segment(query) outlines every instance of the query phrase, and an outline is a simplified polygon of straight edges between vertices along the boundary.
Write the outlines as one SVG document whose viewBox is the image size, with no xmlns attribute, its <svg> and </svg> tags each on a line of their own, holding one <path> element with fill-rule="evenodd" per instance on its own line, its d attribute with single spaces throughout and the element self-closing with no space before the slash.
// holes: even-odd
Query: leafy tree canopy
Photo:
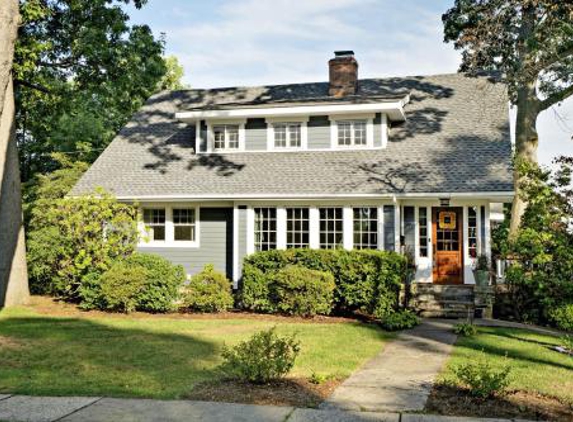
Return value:
<svg viewBox="0 0 573 422">
<path fill-rule="evenodd" d="M 176 56 L 171 55 L 164 58 L 166 69 L 166 71 L 160 82 L 159 82 L 157 90 L 176 90 L 185 89 L 189 87 L 181 82 L 184 75 L 184 69 Z"/>
<path fill-rule="evenodd" d="M 73 160 L 92 162 L 126 121 L 156 89 L 167 69 L 162 57 L 164 41 L 154 37 L 147 25 L 128 25 L 129 17 L 122 7 L 130 0 L 21 0 L 20 7 L 23 20 L 16 48 L 14 69 L 17 93 L 17 108 L 18 136 L 24 182 L 34 174 L 51 170 L 56 163 L 49 157 L 51 152 L 74 152 Z M 138 9 L 145 4 L 146 0 L 134 0 L 134 4 Z"/>
</svg>

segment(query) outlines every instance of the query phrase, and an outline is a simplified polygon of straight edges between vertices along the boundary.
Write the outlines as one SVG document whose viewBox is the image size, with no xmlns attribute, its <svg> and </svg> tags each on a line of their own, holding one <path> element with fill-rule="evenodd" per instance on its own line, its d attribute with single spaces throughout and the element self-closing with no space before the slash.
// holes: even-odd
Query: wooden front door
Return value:
<svg viewBox="0 0 573 422">
<path fill-rule="evenodd" d="M 446 208 L 433 208 L 432 213 L 432 218 L 433 234 L 432 238 L 433 250 L 433 282 L 436 284 L 463 284 L 463 256 L 462 252 L 463 244 L 462 238 L 463 218 L 462 208 L 454 207 L 448 207 Z"/>
</svg>

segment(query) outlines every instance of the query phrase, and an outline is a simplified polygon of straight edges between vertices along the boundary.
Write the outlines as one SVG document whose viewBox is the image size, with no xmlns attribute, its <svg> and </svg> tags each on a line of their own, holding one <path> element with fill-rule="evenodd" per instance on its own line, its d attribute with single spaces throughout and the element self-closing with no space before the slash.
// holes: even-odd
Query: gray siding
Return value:
<svg viewBox="0 0 573 422">
<path fill-rule="evenodd" d="M 393 251 L 395 250 L 395 211 L 393 205 L 385 205 L 383 209 L 384 217 L 384 250 L 388 250 Z"/>
<path fill-rule="evenodd" d="M 243 259 L 245 258 L 247 249 L 247 211 L 246 207 L 239 206 L 238 215 L 239 213 L 238 222 L 239 226 L 238 231 L 238 270 L 240 276 L 242 272 Z"/>
<path fill-rule="evenodd" d="M 308 148 L 313 149 L 329 149 L 331 145 L 330 134 L 330 121 L 328 116 L 311 116 L 308 122 Z"/>
<path fill-rule="evenodd" d="M 153 253 L 162 256 L 176 264 L 182 264 L 188 274 L 194 274 L 198 272 L 203 268 L 205 264 L 213 264 L 217 270 L 224 272 L 230 279 L 232 275 L 232 208 L 201 208 L 200 213 L 200 247 L 196 248 L 190 248 L 176 247 L 172 248 L 164 247 L 148 247 L 140 248 L 140 251 L 146 253 Z"/>
<path fill-rule="evenodd" d="M 373 146 L 376 147 L 380 147 L 382 146 L 381 133 L 381 113 L 376 113 L 375 117 L 373 121 L 373 135 L 374 137 L 373 142 Z"/>
<path fill-rule="evenodd" d="M 255 119 L 248 119 L 245 126 L 245 150 L 267 150 L 267 126 L 264 118 L 257 118 Z"/>
<path fill-rule="evenodd" d="M 201 121 L 200 143 L 200 151 L 205 152 L 207 151 L 207 126 L 205 122 Z"/>
</svg>

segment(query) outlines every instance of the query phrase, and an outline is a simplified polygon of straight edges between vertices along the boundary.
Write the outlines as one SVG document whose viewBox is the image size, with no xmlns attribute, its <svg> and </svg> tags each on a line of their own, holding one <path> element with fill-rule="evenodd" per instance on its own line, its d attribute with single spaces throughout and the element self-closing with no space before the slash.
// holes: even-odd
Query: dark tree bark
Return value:
<svg viewBox="0 0 573 422">
<path fill-rule="evenodd" d="M 19 170 L 15 131 L 15 110 L 12 77 L 12 63 L 19 19 L 18 0 L 0 0 L 0 7 L 0 307 L 24 304 L 28 301 L 29 294 L 25 252 L 24 230 L 22 216 L 20 175 Z"/>
</svg>

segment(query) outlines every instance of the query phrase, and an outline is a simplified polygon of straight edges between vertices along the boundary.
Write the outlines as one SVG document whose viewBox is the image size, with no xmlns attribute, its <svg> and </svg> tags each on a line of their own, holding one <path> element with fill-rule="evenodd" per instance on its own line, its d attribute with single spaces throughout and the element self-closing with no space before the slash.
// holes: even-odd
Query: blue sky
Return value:
<svg viewBox="0 0 573 422">
<path fill-rule="evenodd" d="M 200 1 L 180 0 L 150 0 L 142 10 L 128 9 L 133 23 L 147 23 L 157 35 L 164 32 L 166 39 L 166 53 L 176 55 L 185 68 L 185 82 L 196 88 L 322 81 L 327 79 L 327 62 L 334 50 L 353 49 L 360 64 L 360 78 L 445 73 L 456 72 L 461 56 L 451 46 L 443 43 L 441 16 L 454 0 L 217 0 Z M 548 111 L 539 118 L 540 147 L 539 156 L 541 162 L 549 164 L 554 156 L 564 154 L 573 155 L 573 99 Z"/>
</svg>

